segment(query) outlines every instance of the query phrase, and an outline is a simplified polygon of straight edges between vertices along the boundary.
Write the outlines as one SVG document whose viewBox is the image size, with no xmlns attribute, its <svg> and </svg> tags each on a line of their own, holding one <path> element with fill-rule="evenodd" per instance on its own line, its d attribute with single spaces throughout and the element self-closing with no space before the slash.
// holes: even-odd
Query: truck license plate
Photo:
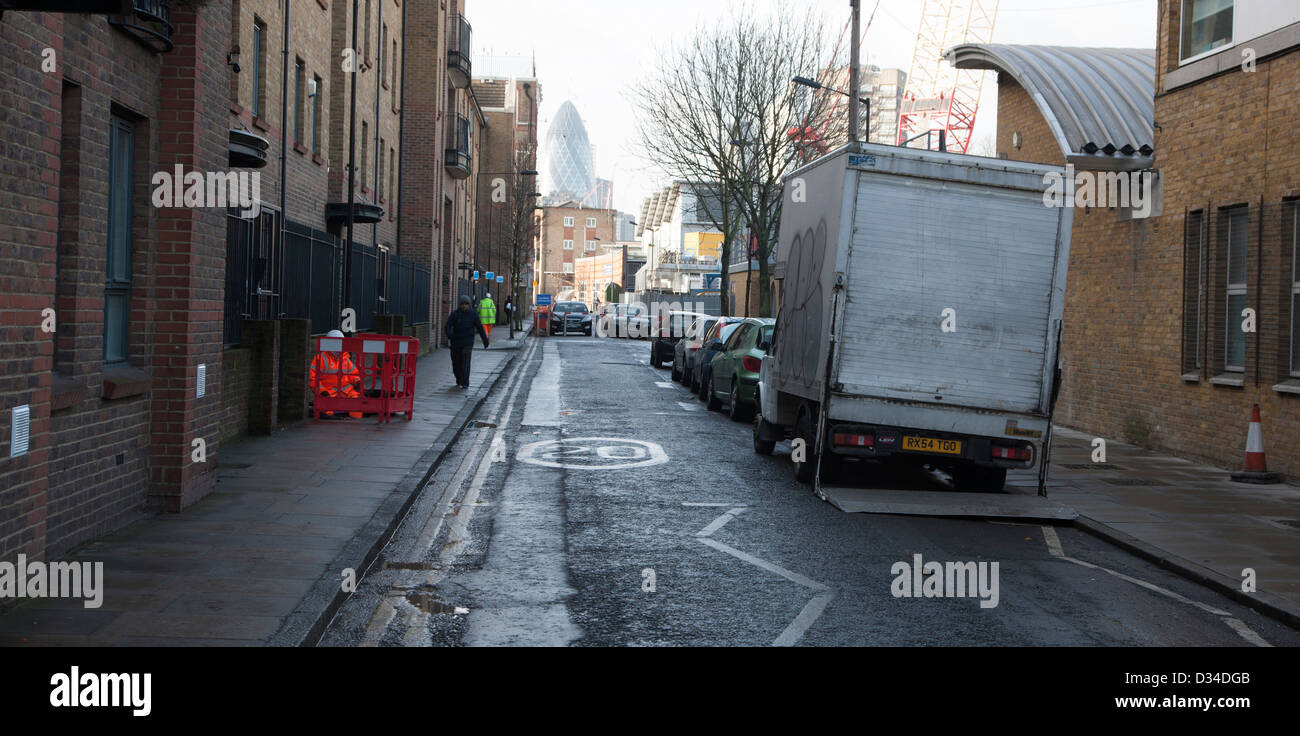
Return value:
<svg viewBox="0 0 1300 736">
<path fill-rule="evenodd" d="M 903 450 L 910 451 L 944 454 L 960 455 L 962 451 L 962 441 L 912 436 L 903 436 Z"/>
</svg>

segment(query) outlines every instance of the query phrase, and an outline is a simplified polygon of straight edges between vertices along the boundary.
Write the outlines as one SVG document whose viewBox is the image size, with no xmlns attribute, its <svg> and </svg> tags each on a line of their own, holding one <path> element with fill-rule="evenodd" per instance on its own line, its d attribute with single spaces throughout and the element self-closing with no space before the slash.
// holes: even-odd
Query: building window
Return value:
<svg viewBox="0 0 1300 736">
<path fill-rule="evenodd" d="M 315 93 L 312 97 L 312 111 L 311 115 L 312 119 L 312 148 L 315 153 L 321 151 L 320 125 L 320 121 L 322 105 L 321 100 L 323 96 L 323 84 L 322 80 L 319 76 L 315 76 Z"/>
<path fill-rule="evenodd" d="M 1242 207 L 1228 211 L 1227 253 L 1227 265 L 1224 366 L 1227 371 L 1238 372 L 1244 371 L 1246 340 L 1246 334 L 1242 329 L 1243 318 L 1242 314 L 1247 302 L 1247 253 L 1249 222 L 1248 209 Z"/>
<path fill-rule="evenodd" d="M 361 145 L 360 160 L 358 170 L 358 179 L 362 187 L 368 188 L 366 176 L 367 176 L 368 144 L 368 123 L 364 121 L 361 124 Z"/>
<path fill-rule="evenodd" d="M 585 242 L 585 251 L 592 251 L 596 250 L 596 242 L 589 240 Z"/>
<path fill-rule="evenodd" d="M 389 60 L 381 55 L 386 52 L 387 47 L 388 33 L 387 24 L 381 24 L 381 33 L 378 51 L 380 53 L 379 66 L 379 78 L 384 81 L 387 81 L 387 77 L 388 71 L 387 67 Z"/>
<path fill-rule="evenodd" d="M 1233 37 L 1233 0 L 1182 0 L 1180 61 L 1185 61 L 1209 52 L 1217 48 L 1231 44 Z"/>
<path fill-rule="evenodd" d="M 385 170 L 385 159 L 384 155 L 385 141 L 381 136 L 377 150 L 378 167 L 376 184 L 377 196 L 378 199 L 384 199 Z"/>
<path fill-rule="evenodd" d="M 572 274 L 574 271 L 574 264 L 571 262 L 564 262 L 563 265 L 563 273 L 568 274 Z"/>
<path fill-rule="evenodd" d="M 574 242 L 573 240 L 563 240 L 563 250 L 573 250 L 573 246 Z"/>
<path fill-rule="evenodd" d="M 391 214 L 395 209 L 395 204 L 397 200 L 397 193 L 394 187 L 394 182 L 396 166 L 395 159 L 395 149 L 390 147 L 389 151 L 388 190 L 394 202 L 394 206 L 390 206 L 389 210 Z"/>
<path fill-rule="evenodd" d="M 392 38 L 392 52 L 390 58 L 390 65 L 391 69 L 390 74 L 391 80 L 390 84 L 391 88 L 392 107 L 397 107 L 397 80 L 398 58 L 398 47 L 397 38 Z"/>
<path fill-rule="evenodd" d="M 1300 202 L 1295 202 L 1293 206 L 1292 215 L 1292 265 L 1293 269 L 1291 295 L 1291 334 L 1290 357 L 1290 376 L 1295 377 L 1300 377 Z"/>
<path fill-rule="evenodd" d="M 1183 304 L 1183 359 L 1182 372 L 1186 374 L 1199 373 L 1202 367 L 1203 303 L 1204 283 L 1204 261 L 1202 243 L 1205 214 L 1201 211 L 1189 212 L 1185 224 Z"/>
<path fill-rule="evenodd" d="M 295 66 L 294 89 L 294 115 L 293 124 L 295 141 L 301 143 L 304 139 L 304 108 L 306 97 L 306 79 L 305 64 L 302 59 L 296 57 Z"/>
<path fill-rule="evenodd" d="M 264 115 L 263 105 L 266 83 L 265 77 L 266 67 L 264 62 L 266 27 L 265 23 L 255 17 L 252 44 L 253 60 L 252 77 L 253 83 L 251 111 L 253 117 L 260 117 Z"/>
<path fill-rule="evenodd" d="M 563 225 L 566 227 L 574 227 L 574 217 L 570 216 L 564 218 Z"/>
<path fill-rule="evenodd" d="M 364 58 L 368 61 L 371 55 L 371 45 L 370 41 L 371 25 L 371 4 L 370 0 L 365 0 L 364 5 L 364 20 L 363 27 L 364 31 L 363 35 L 364 41 L 363 45 L 364 51 Z"/>
<path fill-rule="evenodd" d="M 132 232 L 132 206 L 134 171 L 134 124 L 123 117 L 112 115 L 111 122 L 109 162 L 109 195 L 107 224 L 108 228 L 107 238 L 103 356 L 106 363 L 125 362 L 128 356 L 129 316 L 130 308 Z"/>
<path fill-rule="evenodd" d="M 586 220 L 586 227 L 591 228 L 595 228 L 597 224 L 596 218 L 592 217 L 588 217 Z"/>
</svg>

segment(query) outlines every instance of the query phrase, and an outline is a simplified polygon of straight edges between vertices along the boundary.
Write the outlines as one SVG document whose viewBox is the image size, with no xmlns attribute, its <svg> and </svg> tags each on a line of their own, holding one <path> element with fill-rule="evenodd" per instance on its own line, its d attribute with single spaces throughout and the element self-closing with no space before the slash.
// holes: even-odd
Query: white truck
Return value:
<svg viewBox="0 0 1300 736">
<path fill-rule="evenodd" d="M 1072 209 L 1044 204 L 1045 174 L 1066 172 L 1059 167 L 882 145 L 848 144 L 787 175 L 775 267 L 783 277 L 776 330 L 762 360 L 754 451 L 770 455 L 776 442 L 790 437 L 797 479 L 817 483 L 847 457 L 926 463 L 949 472 L 960 489 L 1001 490 L 1009 468 L 1039 468 L 1039 494 L 1044 494 L 1042 464 L 1050 441 L 1051 417 L 1060 378 L 1058 350 L 1072 219 Z"/>
</svg>

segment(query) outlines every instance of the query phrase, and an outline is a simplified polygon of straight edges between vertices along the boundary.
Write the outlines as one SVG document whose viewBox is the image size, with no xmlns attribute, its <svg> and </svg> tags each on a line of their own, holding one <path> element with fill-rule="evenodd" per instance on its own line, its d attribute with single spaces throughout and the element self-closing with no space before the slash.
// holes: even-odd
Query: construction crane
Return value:
<svg viewBox="0 0 1300 736">
<path fill-rule="evenodd" d="M 947 150 L 966 153 L 972 138 L 984 76 L 981 70 L 959 70 L 944 62 L 944 52 L 951 47 L 965 43 L 991 43 L 999 0 L 925 0 L 899 118 L 897 143 L 901 145 L 924 139 L 926 147 L 931 147 L 928 132 L 943 131 Z"/>
</svg>

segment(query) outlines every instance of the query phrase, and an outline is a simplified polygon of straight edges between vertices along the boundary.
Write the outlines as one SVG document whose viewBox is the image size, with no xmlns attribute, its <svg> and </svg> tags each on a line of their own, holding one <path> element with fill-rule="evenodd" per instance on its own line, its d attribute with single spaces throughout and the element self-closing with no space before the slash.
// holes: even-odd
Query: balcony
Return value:
<svg viewBox="0 0 1300 736">
<path fill-rule="evenodd" d="M 470 133 L 470 124 L 467 118 L 460 115 L 448 118 L 448 124 L 444 165 L 447 173 L 456 179 L 465 179 L 469 177 L 471 172 Z"/>
<path fill-rule="evenodd" d="M 449 44 L 448 59 L 448 74 L 454 87 L 461 89 L 468 88 L 471 82 L 472 66 L 471 58 L 472 28 L 464 16 L 458 16 L 458 25 Z"/>
<path fill-rule="evenodd" d="M 126 0 L 122 5 L 130 11 L 108 16 L 109 23 L 157 53 L 165 53 L 171 51 L 174 45 L 171 39 L 174 28 L 171 22 L 171 0 Z"/>
</svg>

